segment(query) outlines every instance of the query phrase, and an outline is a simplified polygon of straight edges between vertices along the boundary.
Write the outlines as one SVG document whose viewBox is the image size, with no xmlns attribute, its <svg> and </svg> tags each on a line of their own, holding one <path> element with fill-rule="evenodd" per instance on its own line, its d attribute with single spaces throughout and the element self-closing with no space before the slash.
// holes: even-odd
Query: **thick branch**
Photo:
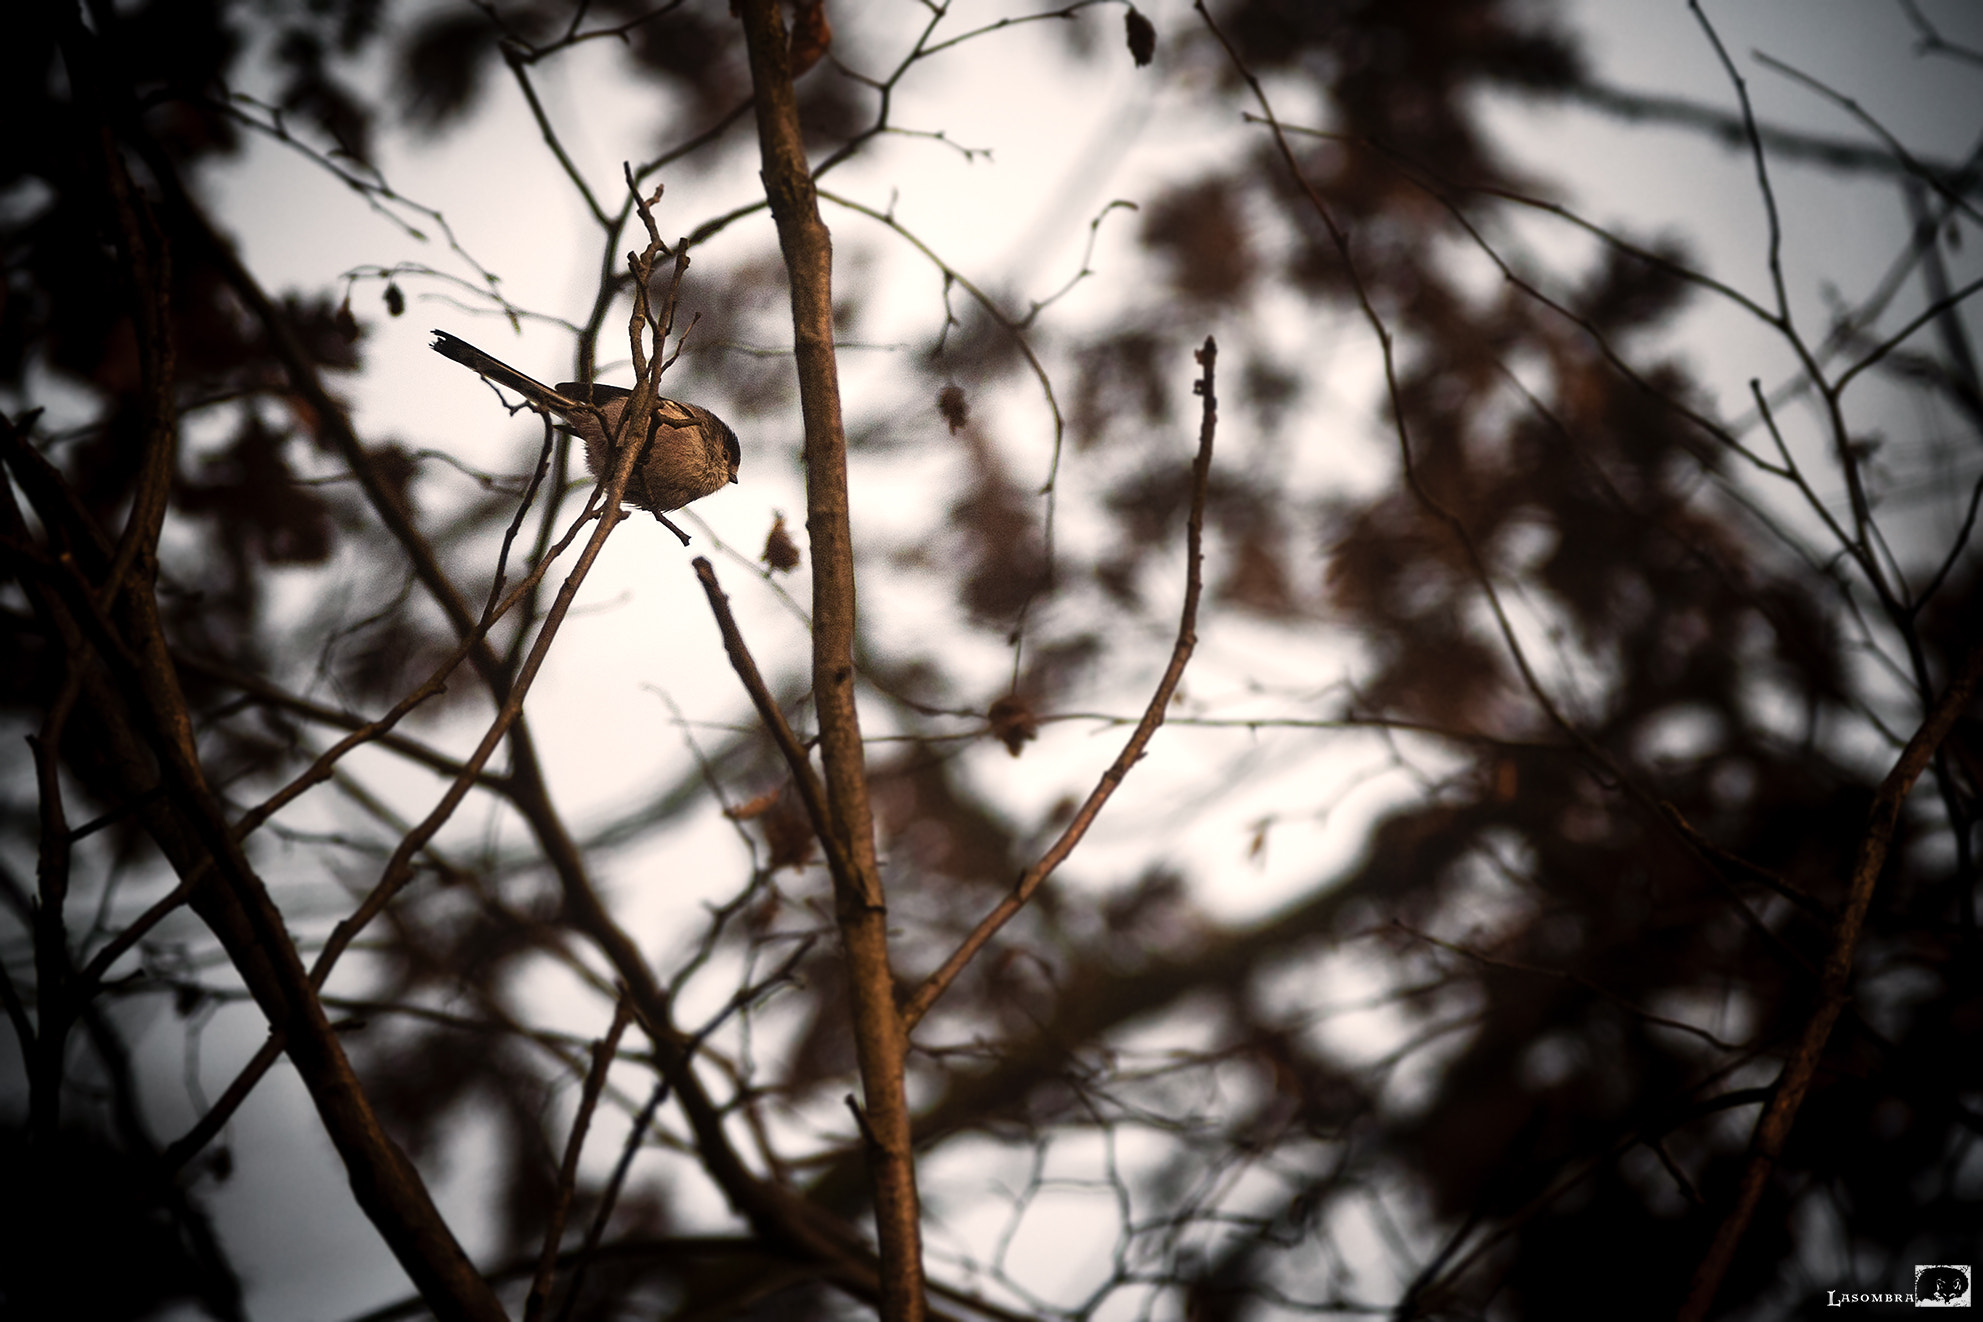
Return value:
<svg viewBox="0 0 1983 1322">
<path fill-rule="evenodd" d="M 842 851 L 847 871 L 835 877 L 836 909 L 848 966 L 881 1260 L 882 1316 L 892 1322 L 918 1322 L 926 1315 L 918 1203 L 903 1075 L 905 1037 L 889 967 L 885 904 L 878 871 L 854 691 L 855 582 L 848 505 L 846 459 L 834 348 L 830 236 L 819 215 L 812 174 L 805 156 L 783 22 L 775 0 L 744 0 L 743 15 L 751 67 L 765 190 L 776 223 L 791 289 L 796 357 L 806 435 L 807 525 L 813 558 L 813 686 L 829 815 L 829 849 Z"/>
<path fill-rule="evenodd" d="M 288 1050 L 348 1171 L 355 1196 L 438 1316 L 470 1322 L 490 1322 L 503 1316 L 501 1307 L 456 1242 L 411 1164 L 378 1123 L 313 989 L 278 909 L 237 843 L 193 753 L 177 736 L 187 711 L 169 672 L 161 675 L 145 663 L 163 638 L 131 643 L 101 606 L 75 555 L 52 561 L 20 564 L 37 610 L 63 633 L 76 630 L 104 665 L 85 674 L 83 703 L 94 723 L 81 773 L 92 779 L 105 772 L 115 780 L 106 798 L 139 803 L 139 816 L 179 875 L 191 880 L 190 903 L 220 940 L 270 1023 L 285 1032 Z M 61 518 L 57 507 L 37 507 L 45 522 Z M 9 456 L 17 473 L 27 466 L 18 448 Z"/>
</svg>

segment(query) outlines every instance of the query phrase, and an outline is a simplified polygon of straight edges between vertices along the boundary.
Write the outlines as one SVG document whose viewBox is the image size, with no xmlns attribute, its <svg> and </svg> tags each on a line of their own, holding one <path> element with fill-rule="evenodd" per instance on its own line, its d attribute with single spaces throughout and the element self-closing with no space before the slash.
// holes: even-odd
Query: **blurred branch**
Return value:
<svg viewBox="0 0 1983 1322">
<path fill-rule="evenodd" d="M 1983 213 L 1965 197 L 1951 181 L 1963 172 L 1945 166 L 1931 170 L 1909 152 L 1885 126 L 1854 99 L 1836 90 L 1821 80 L 1761 51 L 1753 51 L 1752 55 L 1759 63 L 1808 88 L 1848 113 L 1878 138 L 1907 178 L 1920 181 L 1942 196 L 1951 208 L 1964 212 L 1972 220 L 1983 224 Z"/>
<path fill-rule="evenodd" d="M 1906 576 L 1876 521 L 1866 479 L 1870 456 L 1858 444 L 1843 413 L 1842 396 L 1850 381 L 1923 326 L 1946 315 L 1983 286 L 1983 277 L 1937 300 L 1833 380 L 1826 383 L 1819 361 L 1793 325 L 1783 284 L 1779 257 L 1782 229 L 1745 81 L 1740 77 L 1715 28 L 1697 0 L 1687 2 L 1714 49 L 1742 105 L 1751 141 L 1759 189 L 1769 217 L 1770 265 L 1778 293 L 1780 333 L 1816 389 L 1823 404 L 1836 464 L 1845 482 L 1856 534 L 1841 544 L 1852 555 L 1905 648 L 1914 695 L 1923 708 L 1931 707 L 1935 687 L 1926 648 L 1909 601 Z M 1937 788 L 1952 830 L 1957 876 L 1965 894 L 1964 907 L 1973 928 L 1976 910 L 1972 884 L 1975 861 L 1960 792 L 1938 743 L 1930 752 Z"/>
<path fill-rule="evenodd" d="M 141 806 L 142 819 L 168 860 L 190 884 L 189 901 L 221 942 L 271 1024 L 284 1030 L 288 1051 L 352 1180 L 358 1201 L 438 1315 L 461 1322 L 490 1322 L 503 1316 L 500 1306 L 460 1249 L 410 1162 L 383 1131 L 325 1015 L 278 909 L 241 849 L 211 793 L 189 738 L 185 707 L 170 669 L 149 666 L 144 658 L 165 648 L 155 615 L 136 609 L 115 622 L 105 614 L 79 559 L 107 568 L 107 550 L 67 518 L 71 512 L 49 487 L 52 472 L 10 431 L 6 457 L 30 495 L 43 494 L 35 509 L 46 529 L 75 549 L 54 560 L 31 551 L 15 513 L 6 530 L 24 587 L 51 630 L 85 639 L 104 668 L 85 680 L 85 696 L 100 732 L 91 755 L 109 758 L 102 769 L 122 783 L 104 794 L 111 801 L 143 795 L 161 782 L 166 792 Z M 127 581 L 121 600 L 137 596 L 151 602 L 150 588 Z M 135 628 L 150 644 L 131 645 L 122 629 Z"/>
<path fill-rule="evenodd" d="M 990 295 L 935 252 L 929 245 L 888 213 L 827 190 L 819 190 L 819 196 L 882 224 L 908 242 L 942 273 L 946 282 L 963 288 L 988 316 L 1009 334 L 1040 386 L 1054 423 L 1053 458 L 1042 493 L 1053 494 L 1064 440 L 1065 424 L 1049 373 L 1024 333 L 1036 313 L 1059 294 L 1037 304 L 1025 318 L 1015 318 L 1007 314 Z M 1112 202 L 1092 221 L 1090 239 L 1110 210 L 1128 203 Z M 1052 507 L 1050 502 L 1047 526 L 1051 545 Z"/>
<path fill-rule="evenodd" d="M 145 827 L 190 887 L 189 902 L 218 937 L 269 1021 L 286 1031 L 290 1055 L 349 1174 L 358 1202 L 438 1316 L 458 1322 L 496 1322 L 503 1310 L 460 1248 L 410 1162 L 384 1132 L 312 989 L 279 910 L 230 831 L 204 772 L 157 609 L 152 546 L 163 518 L 176 441 L 176 370 L 166 331 L 170 306 L 159 253 L 125 252 L 135 272 L 125 293 L 138 336 L 145 405 L 145 450 L 126 534 L 112 554 L 86 518 L 79 519 L 65 481 L 9 426 L 3 439 L 5 456 L 41 518 L 53 555 L 29 542 L 10 495 L 5 504 L 5 530 L 23 587 L 52 634 L 85 643 L 98 664 L 76 668 L 97 736 L 69 753 L 84 779 L 109 779 L 108 802 L 165 789 L 142 809 Z M 176 187 L 176 174 L 123 101 L 108 27 L 91 33 L 71 11 L 61 27 L 62 56 L 79 104 L 102 150 L 100 182 L 112 197 L 127 243 L 144 241 L 133 222 L 139 202 L 123 157 L 122 133 L 147 163 L 169 206 L 191 205 Z"/>
<path fill-rule="evenodd" d="M 1900 6 L 1919 34 L 1916 46 L 1917 51 L 1927 54 L 1942 54 L 1983 67 L 1983 51 L 1946 40 L 1935 26 L 1920 10 L 1917 0 L 1899 0 Z"/>
<path fill-rule="evenodd" d="M 230 119 L 293 150 L 365 200 L 370 209 L 409 237 L 424 242 L 427 237 L 422 228 L 399 214 L 394 207 L 404 207 L 440 230 L 448 246 L 475 274 L 478 282 L 467 282 L 448 274 L 440 278 L 466 285 L 498 305 L 513 322 L 523 314 L 501 293 L 499 277 L 486 268 L 462 245 L 443 212 L 398 193 L 375 167 L 345 152 L 327 153 L 296 136 L 288 127 L 283 110 L 244 93 L 230 92 L 224 100 L 201 102 Z M 267 118 L 258 118 L 243 107 L 256 111 Z"/>
<path fill-rule="evenodd" d="M 1558 91 L 1559 95 L 1627 121 L 1654 123 L 1696 130 L 1730 150 L 1748 150 L 1751 139 L 1745 116 L 1685 99 L 1623 89 L 1581 79 Z M 1803 162 L 1842 172 L 1857 172 L 1891 176 L 1911 173 L 1889 150 L 1769 125 L 1756 125 L 1754 134 L 1769 151 L 1782 159 Z M 1983 176 L 1952 162 L 1928 160 L 1919 162 L 1919 169 L 1942 185 L 1970 196 L 1983 196 Z"/>
<path fill-rule="evenodd" d="M 1349 238 L 1297 160 L 1259 78 L 1247 67 L 1203 0 L 1194 0 L 1194 9 L 1223 48 L 1235 73 L 1243 79 L 1260 109 L 1260 121 L 1269 128 L 1288 175 L 1321 222 L 1346 275 L 1361 316 L 1377 340 L 1382 356 L 1385 387 L 1405 483 L 1418 505 L 1454 539 L 1493 616 L 1498 631 L 1524 685 L 1551 724 L 1580 746 L 1593 763 L 1622 780 L 1608 755 L 1568 719 L 1532 665 L 1481 553 L 1465 523 L 1433 495 L 1423 478 L 1412 437 L 1397 368 L 1395 338 L 1372 299 L 1370 289 L 1352 255 Z"/>
<path fill-rule="evenodd" d="M 1750 1046 L 1726 1041 L 1696 1025 L 1646 1010 L 1627 997 L 1574 970 L 1561 969 L 1490 955 L 1417 929 L 1393 919 L 1392 927 L 1417 941 L 1455 954 L 1481 967 L 1521 973 L 1545 979 L 1561 981 L 1580 988 L 1615 1006 L 1644 1023 L 1691 1035 L 1719 1051 L 1733 1052 L 1750 1050 Z"/>
<path fill-rule="evenodd" d="M 538 96 L 529 75 L 528 66 L 542 53 L 526 51 L 512 41 L 505 40 L 500 47 L 503 59 L 515 79 L 543 139 L 598 225 L 610 232 L 618 232 L 614 219 L 607 216 L 596 197 L 565 149 Z"/>
<path fill-rule="evenodd" d="M 586 575 L 621 516 L 617 501 L 641 453 L 638 446 L 625 446 L 605 493 L 610 502 L 590 540 L 565 578 L 508 693 L 470 756 L 462 762 L 437 804 L 420 823 L 402 837 L 370 892 L 353 913 L 338 923 L 312 967 L 312 982 L 321 989 L 339 956 L 413 876 L 413 856 L 421 851 L 453 814 L 470 790 L 480 784 L 484 767 L 521 716 L 524 701 Z M 535 574 L 542 574 L 592 517 L 590 503 L 552 554 L 540 563 Z M 511 593 L 512 602 L 525 594 L 532 584 L 526 581 Z"/>
</svg>

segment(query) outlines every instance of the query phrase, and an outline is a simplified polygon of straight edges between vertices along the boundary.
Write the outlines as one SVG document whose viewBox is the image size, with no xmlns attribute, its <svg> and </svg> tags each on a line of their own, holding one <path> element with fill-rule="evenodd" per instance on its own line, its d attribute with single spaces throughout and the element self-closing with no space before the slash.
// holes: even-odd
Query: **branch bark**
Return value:
<svg viewBox="0 0 1983 1322">
<path fill-rule="evenodd" d="M 129 802 L 175 871 L 189 882 L 189 903 L 219 939 L 271 1025 L 283 1032 L 289 1053 L 347 1170 L 357 1200 L 438 1316 L 465 1322 L 498 1322 L 503 1309 L 452 1235 L 410 1162 L 381 1126 L 351 1068 L 273 900 L 234 838 L 191 745 L 178 734 L 190 722 L 173 673 L 148 663 L 165 649 L 153 610 L 106 611 L 97 594 L 109 566 L 108 549 L 89 526 L 73 526 L 63 505 L 46 497 L 35 504 L 44 525 L 68 543 L 54 558 L 36 555 L 16 515 L 9 517 L 8 540 L 21 581 L 51 635 L 80 641 L 100 663 L 84 671 L 77 715 L 87 712 L 90 724 L 65 743 L 64 756 L 108 802 Z M 51 496 L 39 457 L 11 435 L 7 462 L 30 495 Z M 148 583 L 126 580 L 119 601 L 139 597 L 152 606 Z"/>
<path fill-rule="evenodd" d="M 881 1263 L 881 1309 L 884 1319 L 920 1322 L 926 1313 L 918 1202 L 904 1076 L 906 1033 L 896 1006 L 887 943 L 885 902 L 877 865 L 854 688 L 855 581 L 848 506 L 846 460 L 834 350 L 830 236 L 820 217 L 812 175 L 805 155 L 784 27 L 776 0 L 744 0 L 743 17 L 753 83 L 765 190 L 775 220 L 791 288 L 796 357 L 806 435 L 807 526 L 813 559 L 813 682 L 829 818 L 827 841 L 846 861 L 835 873 L 836 915 L 848 964 Z"/>
<path fill-rule="evenodd" d="M 1906 797 L 1983 683 L 1983 644 L 1977 645 L 1930 711 L 1877 791 L 1857 857 L 1846 904 L 1838 920 L 1823 971 L 1818 1002 L 1752 1134 L 1749 1157 L 1734 1205 L 1727 1213 L 1695 1275 L 1678 1316 L 1681 1322 L 1703 1322 L 1733 1259 L 1811 1085 L 1822 1051 L 1849 997 L 1856 948 Z"/>
</svg>

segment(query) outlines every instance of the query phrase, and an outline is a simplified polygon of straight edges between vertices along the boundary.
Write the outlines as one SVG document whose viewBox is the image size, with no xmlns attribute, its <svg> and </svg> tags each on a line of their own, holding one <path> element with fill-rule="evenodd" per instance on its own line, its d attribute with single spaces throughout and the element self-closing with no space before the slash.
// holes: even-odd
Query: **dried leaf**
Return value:
<svg viewBox="0 0 1983 1322">
<path fill-rule="evenodd" d="M 989 732 L 1003 743 L 1014 758 L 1019 756 L 1025 744 L 1037 738 L 1039 726 L 1037 717 L 1027 699 L 1017 694 L 1008 694 L 993 703 L 987 713 Z"/>
<path fill-rule="evenodd" d="M 432 130 L 459 119 L 472 107 L 483 84 L 484 73 L 496 51 L 497 29 L 483 14 L 473 11 L 437 10 L 409 34 L 402 47 L 399 75 L 393 82 L 405 117 L 420 129 Z"/>
<path fill-rule="evenodd" d="M 801 870 L 812 858 L 815 840 L 811 824 L 793 783 L 788 780 L 782 784 L 726 811 L 726 816 L 735 821 L 757 820 L 769 854 L 769 866 L 774 871 L 783 866 Z"/>
<path fill-rule="evenodd" d="M 1246 860 L 1260 865 L 1264 865 L 1270 831 L 1275 822 L 1272 818 L 1263 818 L 1256 822 L 1246 851 Z"/>
<path fill-rule="evenodd" d="M 943 386 L 937 398 L 937 407 L 947 423 L 951 435 L 955 435 L 967 425 L 969 420 L 969 409 L 968 400 L 962 388 L 954 383 Z"/>
<path fill-rule="evenodd" d="M 1166 260 L 1172 285 L 1182 295 L 1198 303 L 1214 306 L 1241 304 L 1251 292 L 1261 264 L 1237 181 L 1227 178 L 1211 177 L 1175 188 L 1144 210 L 1143 243 Z"/>
<path fill-rule="evenodd" d="M 769 852 L 768 864 L 772 871 L 787 867 L 797 871 L 802 870 L 812 858 L 816 841 L 812 825 L 796 792 L 788 784 L 759 819 L 759 825 Z"/>
<path fill-rule="evenodd" d="M 950 509 L 950 523 L 962 535 L 955 559 L 962 569 L 960 597 L 977 622 L 1006 625 L 1039 593 L 1050 588 L 1051 566 L 1047 559 L 1035 494 L 1017 485 L 1009 478 L 992 447 L 974 433 L 966 432 L 962 438 L 976 470 L 976 480 Z"/>
<path fill-rule="evenodd" d="M 789 534 L 784 516 L 776 513 L 773 525 L 768 534 L 764 549 L 760 558 L 773 572 L 790 572 L 799 565 L 801 557 L 798 547 Z"/>
<path fill-rule="evenodd" d="M 1153 60 L 1157 36 L 1155 27 L 1147 17 L 1133 6 L 1125 13 L 1126 42 L 1137 67 L 1147 67 Z"/>
<path fill-rule="evenodd" d="M 832 42 L 832 29 L 826 16 L 824 0 L 797 0 L 789 42 L 791 78 L 797 79 L 811 68 L 825 55 Z"/>
<path fill-rule="evenodd" d="M 740 805 L 727 809 L 725 815 L 736 821 L 747 821 L 761 816 L 773 806 L 783 791 L 782 786 L 761 794 Z"/>
<path fill-rule="evenodd" d="M 351 308 L 348 295 L 338 309 L 334 318 L 334 325 L 339 335 L 348 343 L 355 343 L 360 335 L 360 329 Z"/>
<path fill-rule="evenodd" d="M 1285 617 L 1292 612 L 1294 601 L 1282 557 L 1283 549 L 1269 531 L 1251 528 L 1240 543 L 1230 569 L 1219 590 L 1219 597 L 1273 619 Z"/>
</svg>

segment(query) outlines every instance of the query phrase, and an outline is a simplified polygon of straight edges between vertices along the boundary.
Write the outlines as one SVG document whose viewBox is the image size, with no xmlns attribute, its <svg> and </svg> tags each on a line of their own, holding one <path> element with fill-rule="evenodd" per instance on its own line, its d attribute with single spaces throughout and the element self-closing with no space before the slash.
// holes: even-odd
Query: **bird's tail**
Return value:
<svg viewBox="0 0 1983 1322">
<path fill-rule="evenodd" d="M 535 403 L 557 411 L 567 410 L 573 402 L 552 388 L 529 377 L 472 345 L 444 331 L 436 329 L 432 332 L 435 338 L 431 346 L 433 350 L 471 369 L 490 380 L 513 390 Z"/>
</svg>

